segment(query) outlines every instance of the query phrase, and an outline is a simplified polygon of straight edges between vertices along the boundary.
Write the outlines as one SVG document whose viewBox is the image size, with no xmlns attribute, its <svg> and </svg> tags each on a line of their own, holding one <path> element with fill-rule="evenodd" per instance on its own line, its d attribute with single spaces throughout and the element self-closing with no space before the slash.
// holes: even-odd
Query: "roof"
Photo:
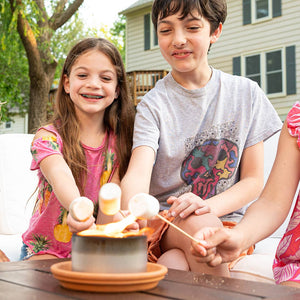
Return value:
<svg viewBox="0 0 300 300">
<path fill-rule="evenodd" d="M 118 13 L 120 14 L 127 15 L 129 13 L 135 12 L 136 11 L 145 7 L 151 6 L 153 2 L 153 0 L 138 0 L 130 6 L 124 10 Z"/>
</svg>

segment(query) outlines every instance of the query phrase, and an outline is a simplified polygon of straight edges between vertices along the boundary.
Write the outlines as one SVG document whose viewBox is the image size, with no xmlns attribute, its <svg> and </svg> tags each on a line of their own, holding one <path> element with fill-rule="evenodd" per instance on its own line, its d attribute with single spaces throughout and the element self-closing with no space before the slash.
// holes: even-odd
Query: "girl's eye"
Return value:
<svg viewBox="0 0 300 300">
<path fill-rule="evenodd" d="M 102 80 L 107 81 L 111 81 L 112 80 L 111 77 L 104 76 L 103 75 Z"/>
<path fill-rule="evenodd" d="M 80 78 L 84 78 L 88 76 L 85 74 L 78 74 L 77 76 Z"/>
</svg>

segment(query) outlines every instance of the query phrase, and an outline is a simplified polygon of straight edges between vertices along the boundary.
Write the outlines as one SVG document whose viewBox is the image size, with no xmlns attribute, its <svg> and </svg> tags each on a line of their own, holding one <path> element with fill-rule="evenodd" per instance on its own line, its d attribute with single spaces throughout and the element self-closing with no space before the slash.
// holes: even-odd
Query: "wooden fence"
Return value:
<svg viewBox="0 0 300 300">
<path fill-rule="evenodd" d="M 127 73 L 127 77 L 129 85 L 129 89 L 135 106 L 139 103 L 142 97 L 150 90 L 154 87 L 156 82 L 160 79 L 164 77 L 169 72 L 165 70 L 157 70 L 145 71 L 141 70 L 139 71 L 135 71 L 129 72 Z"/>
</svg>

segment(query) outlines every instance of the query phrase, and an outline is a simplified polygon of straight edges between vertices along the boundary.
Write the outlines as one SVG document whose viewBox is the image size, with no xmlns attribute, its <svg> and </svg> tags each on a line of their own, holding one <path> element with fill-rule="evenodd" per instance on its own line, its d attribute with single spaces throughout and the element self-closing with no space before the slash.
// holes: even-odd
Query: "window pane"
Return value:
<svg viewBox="0 0 300 300">
<path fill-rule="evenodd" d="M 267 72 L 279 70 L 283 69 L 282 68 L 281 56 L 281 52 L 279 49 L 278 51 L 272 52 L 267 53 L 266 57 L 267 65 Z"/>
<path fill-rule="evenodd" d="M 154 27 L 153 28 L 153 36 L 154 38 L 153 45 L 156 46 L 158 45 L 158 39 L 156 31 Z"/>
<path fill-rule="evenodd" d="M 268 4 L 269 0 L 256 0 L 256 19 L 258 19 L 266 17 L 269 15 L 269 6 Z"/>
<path fill-rule="evenodd" d="M 282 91 L 282 74 L 281 72 L 279 73 L 274 73 L 267 75 L 267 94 L 277 93 L 281 93 Z"/>
<path fill-rule="evenodd" d="M 266 54 L 266 68 L 267 94 L 275 93 L 279 93 L 283 91 L 282 84 L 282 78 L 283 74 L 282 69 L 282 61 L 281 50 L 277 50 L 279 51 L 275 51 L 267 53 Z"/>
<path fill-rule="evenodd" d="M 261 86 L 261 79 L 260 75 L 256 76 L 248 76 L 248 78 L 256 82 L 257 82 L 258 85 Z"/>
<path fill-rule="evenodd" d="M 260 74 L 260 55 L 253 55 L 255 56 L 250 56 L 246 57 L 246 77 L 247 77 L 251 76 L 249 75 Z"/>
</svg>

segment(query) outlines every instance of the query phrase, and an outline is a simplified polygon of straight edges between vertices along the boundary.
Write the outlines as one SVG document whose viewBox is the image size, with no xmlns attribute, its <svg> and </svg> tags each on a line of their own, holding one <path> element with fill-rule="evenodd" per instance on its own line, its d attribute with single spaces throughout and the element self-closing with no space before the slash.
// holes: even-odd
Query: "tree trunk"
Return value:
<svg viewBox="0 0 300 300">
<path fill-rule="evenodd" d="M 28 58 L 30 83 L 30 93 L 28 127 L 29 133 L 33 133 L 42 125 L 46 123 L 47 119 L 47 108 L 48 100 L 51 84 L 53 80 L 57 63 L 51 52 L 50 43 L 54 31 L 55 31 L 68 21 L 77 10 L 84 0 L 74 0 L 71 2 L 64 0 L 60 0 L 56 2 L 56 6 L 52 16 L 48 17 L 43 0 L 34 0 L 40 13 L 38 17 L 35 17 L 37 27 L 40 29 L 38 35 L 32 28 L 26 17 L 23 7 L 30 4 L 26 3 L 22 0 L 10 0 L 11 10 L 13 14 L 17 10 L 17 28 Z M 68 3 L 66 8 L 67 1 Z"/>
<path fill-rule="evenodd" d="M 37 81 L 30 77 L 30 99 L 29 108 L 28 129 L 29 133 L 34 133 L 42 125 L 46 123 L 47 119 L 47 107 L 50 87 L 49 80 L 45 75 Z"/>
</svg>

